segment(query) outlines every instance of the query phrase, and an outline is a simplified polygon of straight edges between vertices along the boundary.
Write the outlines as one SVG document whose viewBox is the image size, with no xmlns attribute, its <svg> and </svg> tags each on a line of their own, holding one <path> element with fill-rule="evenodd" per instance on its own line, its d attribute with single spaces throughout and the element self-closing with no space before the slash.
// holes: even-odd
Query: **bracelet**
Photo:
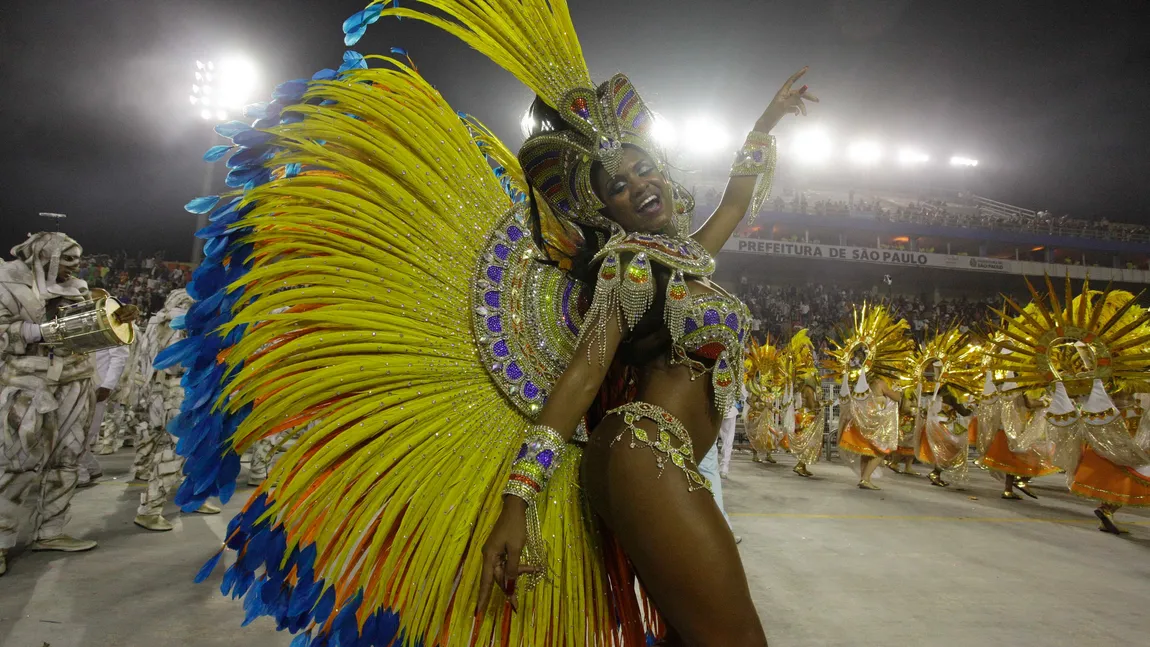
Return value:
<svg viewBox="0 0 1150 647">
<path fill-rule="evenodd" d="M 752 196 L 748 226 L 752 224 L 771 192 L 777 159 L 777 149 L 775 136 L 757 131 L 751 131 L 742 147 L 738 150 L 730 173 L 730 177 L 758 176 Z"/>
<path fill-rule="evenodd" d="M 554 429 L 543 425 L 533 425 L 527 429 L 526 437 L 512 465 L 510 475 L 503 493 L 518 496 L 530 504 L 534 503 L 536 495 L 543 491 L 555 470 L 566 444 L 566 440 Z"/>
<path fill-rule="evenodd" d="M 543 425 L 533 425 L 527 429 L 526 437 L 513 463 L 504 494 L 518 497 L 527 502 L 526 513 L 527 540 L 521 560 L 521 564 L 537 567 L 536 573 L 526 576 L 527 587 L 531 588 L 544 578 L 547 561 L 546 546 L 542 533 L 537 497 L 545 489 L 563 454 L 567 441 L 553 428 Z"/>
</svg>

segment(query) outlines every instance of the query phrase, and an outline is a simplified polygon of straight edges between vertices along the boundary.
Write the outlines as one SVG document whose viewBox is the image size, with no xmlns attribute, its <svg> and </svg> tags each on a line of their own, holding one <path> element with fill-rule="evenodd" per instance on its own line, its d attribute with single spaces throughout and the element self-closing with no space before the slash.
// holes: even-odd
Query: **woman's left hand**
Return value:
<svg viewBox="0 0 1150 647">
<path fill-rule="evenodd" d="M 787 80 L 778 91 L 756 124 L 755 130 L 762 132 L 769 132 L 787 113 L 805 116 L 807 110 L 804 101 L 819 102 L 818 98 L 808 92 L 808 86 L 804 85 L 797 89 L 793 88 L 794 84 L 806 73 L 809 67 L 805 66 Z"/>
</svg>

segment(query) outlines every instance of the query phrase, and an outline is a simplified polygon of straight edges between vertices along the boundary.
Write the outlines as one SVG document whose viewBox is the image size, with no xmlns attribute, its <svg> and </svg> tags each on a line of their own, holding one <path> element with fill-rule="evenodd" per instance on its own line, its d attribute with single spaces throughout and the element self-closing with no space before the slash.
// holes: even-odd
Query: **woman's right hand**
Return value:
<svg viewBox="0 0 1150 647">
<path fill-rule="evenodd" d="M 514 611 L 518 608 L 515 593 L 516 581 L 519 575 L 537 572 L 534 567 L 520 566 L 519 561 L 527 539 L 526 502 L 517 496 L 505 495 L 502 510 L 482 550 L 483 562 L 478 601 L 476 611 L 477 615 L 485 611 L 490 598 L 492 585 L 497 583 L 503 590 Z"/>
</svg>

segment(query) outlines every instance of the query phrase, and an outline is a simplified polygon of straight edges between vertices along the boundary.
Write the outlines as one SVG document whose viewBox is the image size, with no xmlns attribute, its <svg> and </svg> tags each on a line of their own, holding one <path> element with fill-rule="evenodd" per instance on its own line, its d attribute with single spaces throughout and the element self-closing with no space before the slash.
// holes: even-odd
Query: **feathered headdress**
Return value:
<svg viewBox="0 0 1150 647">
<path fill-rule="evenodd" d="M 528 183 L 557 215 L 581 224 L 609 231 L 618 226 L 599 213 L 604 206 L 592 188 L 592 168 L 598 162 L 612 174 L 618 169 L 624 144 L 640 148 L 654 159 L 662 171 L 665 167 L 665 153 L 653 135 L 654 117 L 629 79 L 620 73 L 598 86 L 592 82 L 565 0 L 492 0 L 481 3 L 463 3 L 415 0 L 427 8 L 399 7 L 390 0 L 377 0 L 344 23 L 345 41 L 349 46 L 359 40 L 367 25 L 386 15 L 423 21 L 453 34 L 515 76 L 556 112 L 565 124 L 553 124 L 528 139 L 517 154 Z M 693 203 L 682 188 L 676 186 L 676 209 L 693 208 Z"/>
</svg>

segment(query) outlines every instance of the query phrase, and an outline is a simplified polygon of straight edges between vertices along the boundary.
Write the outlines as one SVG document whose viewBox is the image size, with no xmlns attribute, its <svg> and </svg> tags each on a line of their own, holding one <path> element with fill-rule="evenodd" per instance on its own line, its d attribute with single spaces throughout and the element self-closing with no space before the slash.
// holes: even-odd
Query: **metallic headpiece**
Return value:
<svg viewBox="0 0 1150 647">
<path fill-rule="evenodd" d="M 622 74 L 618 74 L 595 90 L 588 88 L 573 88 L 556 99 L 543 97 L 546 102 L 559 113 L 570 129 L 539 133 L 529 138 L 520 149 L 518 157 L 528 181 L 555 213 L 574 221 L 600 229 L 611 229 L 614 224 L 600 214 L 603 204 L 593 191 L 592 170 L 595 163 L 601 163 L 610 175 L 617 172 L 625 145 L 635 146 L 651 156 L 662 171 L 666 169 L 665 154 L 653 136 L 654 115 L 647 107 L 628 78 Z"/>
<path fill-rule="evenodd" d="M 345 23 L 345 43 L 354 45 L 367 25 L 386 15 L 423 21 L 455 35 L 511 73 L 558 113 L 569 129 L 538 133 L 527 140 L 517 155 L 527 181 L 557 216 L 585 225 L 611 231 L 618 226 L 599 213 L 604 206 L 593 191 L 591 169 L 598 162 L 612 173 L 617 172 L 624 145 L 637 146 L 652 157 L 662 172 L 665 168 L 665 155 L 653 136 L 654 118 L 627 77 L 619 73 L 596 89 L 585 61 L 566 3 L 546 0 L 491 0 L 481 3 L 420 1 L 416 6 L 394 6 L 390 0 L 376 0 Z M 674 204 L 678 225 L 684 212 L 694 206 L 684 189 L 676 185 Z"/>
</svg>

